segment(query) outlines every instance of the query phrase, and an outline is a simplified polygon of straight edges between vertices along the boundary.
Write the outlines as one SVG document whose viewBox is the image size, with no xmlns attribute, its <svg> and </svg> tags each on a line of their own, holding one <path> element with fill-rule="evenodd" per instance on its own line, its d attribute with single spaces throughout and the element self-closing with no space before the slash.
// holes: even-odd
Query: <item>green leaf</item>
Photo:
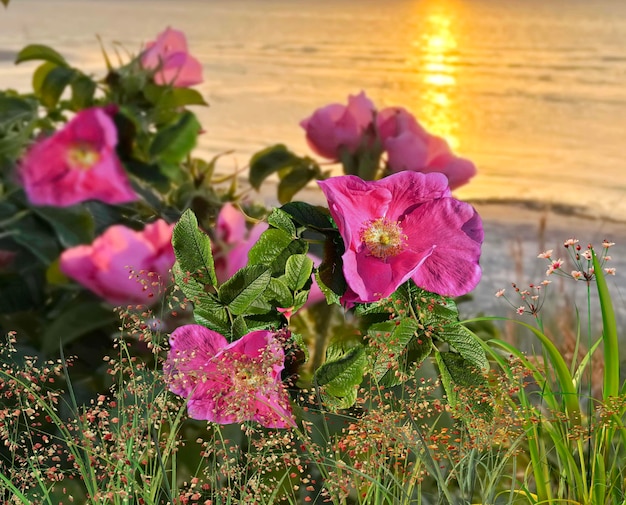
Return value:
<svg viewBox="0 0 626 505">
<path fill-rule="evenodd" d="M 482 346 L 471 333 L 465 327 L 460 324 L 449 324 L 443 327 L 443 331 L 436 332 L 436 337 L 452 346 L 463 358 L 475 368 L 484 372 L 489 371 L 489 363 Z"/>
<path fill-rule="evenodd" d="M 0 0 L 0 1 L 6 8 L 9 4 L 10 0 Z M 23 500 L 24 502 L 27 500 Z M 21 496 L 23 496 L 22 494 Z"/>
<path fill-rule="evenodd" d="M 280 209 L 288 214 L 299 224 L 308 228 L 324 232 L 324 231 L 337 232 L 336 228 L 333 223 L 328 210 L 322 207 L 313 206 L 303 202 L 291 202 L 283 205 Z"/>
<path fill-rule="evenodd" d="M 207 293 L 205 284 L 196 280 L 186 272 L 181 269 L 177 260 L 171 269 L 176 283 L 187 299 L 191 301 L 194 305 L 193 314 L 197 323 L 220 333 L 225 336 L 230 334 L 231 328 L 229 316 L 227 311 L 223 304 L 211 293 Z"/>
<path fill-rule="evenodd" d="M 36 118 L 36 103 L 32 100 L 20 97 L 8 96 L 0 93 L 0 130 L 5 132 L 13 127 L 16 123 L 29 122 L 35 118 Z"/>
<path fill-rule="evenodd" d="M 227 281 L 220 287 L 219 292 L 220 301 L 229 308 L 230 312 L 235 315 L 245 314 L 250 305 L 258 298 L 262 295 L 269 285 L 271 274 L 268 267 L 261 265 L 253 265 L 244 268 L 235 273 L 233 277 Z"/>
<path fill-rule="evenodd" d="M 95 223 L 93 217 L 89 211 L 81 206 L 77 206 L 66 208 L 44 207 L 33 207 L 32 211 L 41 218 L 49 223 L 55 231 L 61 245 L 65 248 L 73 247 L 80 244 L 85 244 L 93 241 L 95 230 Z"/>
<path fill-rule="evenodd" d="M 324 393 L 336 400 L 335 406 L 339 408 L 347 408 L 353 404 L 356 397 L 356 392 L 363 378 L 364 371 L 367 364 L 367 359 L 364 346 L 360 343 L 352 344 L 352 347 L 344 348 L 344 342 L 330 344 L 327 350 L 325 363 L 315 372 L 315 381 L 319 386 L 323 386 Z"/>
<path fill-rule="evenodd" d="M 47 355 L 55 353 L 59 350 L 60 346 L 64 347 L 70 343 L 91 332 L 100 328 L 111 325 L 120 319 L 112 308 L 104 306 L 101 302 L 84 302 L 79 304 L 73 303 L 69 304 L 46 328 L 45 332 L 42 337 L 42 351 Z"/>
<path fill-rule="evenodd" d="M 242 316 L 238 316 L 233 320 L 232 329 L 232 339 L 235 340 L 240 338 L 247 334 L 249 331 L 245 320 Z"/>
<path fill-rule="evenodd" d="M 141 87 L 146 99 L 160 112 L 166 112 L 172 109 L 179 109 L 191 105 L 208 105 L 199 92 L 193 89 L 158 85 L 153 83 L 147 83 Z"/>
<path fill-rule="evenodd" d="M 75 110 L 83 109 L 93 105 L 93 99 L 97 85 L 92 79 L 85 75 L 81 74 L 76 77 L 71 83 L 72 95 L 71 103 Z"/>
<path fill-rule="evenodd" d="M 13 240 L 27 249 L 47 267 L 51 263 L 56 260 L 61 251 L 57 242 L 47 227 L 37 219 L 30 215 L 11 224 L 9 228 L 11 236 Z"/>
<path fill-rule="evenodd" d="M 279 229 L 268 229 L 262 234 L 257 242 L 251 249 L 248 255 L 250 264 L 260 264 L 270 266 L 273 274 L 281 275 L 284 270 L 287 259 L 294 254 L 307 253 L 307 244 L 301 240 L 293 240 L 292 236 Z"/>
<path fill-rule="evenodd" d="M 436 351 L 435 355 L 437 364 L 441 375 L 442 383 L 450 405 L 462 419 L 468 419 L 479 417 L 489 421 L 493 418 L 493 407 L 490 401 L 491 397 L 488 393 L 488 386 L 486 380 L 481 371 L 476 368 L 458 353 Z"/>
<path fill-rule="evenodd" d="M 320 172 L 318 166 L 312 167 L 302 163 L 291 168 L 289 172 L 282 176 L 278 186 L 278 199 L 281 204 L 283 204 L 291 201 L 294 195 L 306 186 L 311 181 L 320 177 Z"/>
<path fill-rule="evenodd" d="M 48 46 L 39 44 L 32 44 L 23 48 L 18 54 L 15 61 L 16 64 L 26 61 L 35 60 L 43 60 L 54 64 L 58 66 L 69 67 L 67 62 L 61 54 Z"/>
<path fill-rule="evenodd" d="M 297 236 L 296 235 L 296 228 L 289 214 L 278 208 L 274 208 L 271 212 L 267 219 L 269 224 L 275 228 L 282 230 L 293 237 Z"/>
<path fill-rule="evenodd" d="M 185 110 L 177 122 L 160 130 L 155 137 L 149 149 L 150 155 L 153 158 L 166 163 L 178 163 L 186 157 L 196 145 L 198 135 L 202 127 L 194 114 Z"/>
<path fill-rule="evenodd" d="M 294 299 L 293 304 L 294 312 L 298 311 L 301 307 L 305 305 L 308 300 L 308 295 L 309 297 L 310 292 L 309 290 L 305 290 L 299 292 L 294 295 Z"/>
<path fill-rule="evenodd" d="M 297 291 L 303 288 L 304 286 L 311 277 L 311 273 L 313 268 L 313 261 L 304 254 L 298 254 L 288 257 L 285 268 L 285 277 L 287 284 L 292 291 Z"/>
<path fill-rule="evenodd" d="M 37 113 L 38 103 L 35 99 L 10 96 L 0 92 L 0 166 L 2 163 L 2 158 L 13 159 L 18 158 L 28 142 L 37 120 Z"/>
<path fill-rule="evenodd" d="M 57 104 L 66 87 L 70 84 L 75 77 L 76 73 L 73 69 L 61 66 L 57 66 L 48 71 L 43 79 L 41 86 L 37 94 L 45 106 L 50 109 L 54 108 Z"/>
<path fill-rule="evenodd" d="M 36 68 L 33 74 L 32 80 L 32 84 L 33 90 L 36 96 L 41 96 L 41 92 L 45 78 L 52 70 L 58 67 L 56 64 L 48 62 L 44 62 Z"/>
<path fill-rule="evenodd" d="M 344 250 L 343 242 L 338 233 L 331 235 L 327 235 L 324 245 L 324 256 L 322 262 L 317 270 L 316 279 L 329 304 L 338 303 L 339 298 L 345 293 L 347 286 L 345 278 L 343 274 L 343 262 L 342 257 Z"/>
<path fill-rule="evenodd" d="M 593 264 L 600 303 L 603 325 L 603 338 L 605 364 L 603 382 L 603 398 L 606 402 L 610 397 L 618 397 L 619 393 L 620 367 L 619 338 L 615 316 L 610 294 L 602 268 L 594 251 L 592 251 Z"/>
<path fill-rule="evenodd" d="M 187 299 L 195 304 L 201 303 L 201 299 L 208 294 L 207 291 L 207 286 L 204 282 L 200 282 L 190 274 L 190 272 L 182 269 L 178 260 L 177 259 L 172 268 L 172 274 L 173 272 L 175 282 L 178 287 L 183 293 Z"/>
<path fill-rule="evenodd" d="M 287 149 L 285 145 L 279 144 L 267 148 L 253 155 L 250 162 L 249 179 L 251 185 L 258 190 L 265 179 L 270 175 L 280 170 L 292 166 L 302 159 Z"/>
<path fill-rule="evenodd" d="M 273 301 L 277 307 L 286 308 L 292 307 L 294 304 L 294 299 L 292 291 L 283 280 L 276 278 L 271 278 L 267 289 L 263 297 L 269 301 Z"/>
<path fill-rule="evenodd" d="M 197 219 L 193 211 L 187 209 L 176 224 L 173 231 L 172 242 L 175 254 L 181 270 L 189 275 L 202 284 L 207 284 L 211 286 L 217 286 L 217 281 L 211 247 L 211 243 L 209 237 L 199 229 Z"/>
<path fill-rule="evenodd" d="M 228 312 L 224 306 L 210 293 L 197 299 L 194 305 L 194 318 L 197 323 L 207 327 L 227 337 L 231 334 L 232 329 Z"/>
<path fill-rule="evenodd" d="M 43 289 L 45 282 L 43 275 L 26 278 L 20 273 L 8 273 L 4 274 L 0 274 L 0 314 L 9 314 L 17 312 L 21 312 L 36 308 L 42 302 L 45 295 Z"/>
<path fill-rule="evenodd" d="M 271 311 L 273 307 L 264 297 L 259 297 L 252 302 L 250 306 L 246 310 L 246 315 L 264 315 Z"/>
<path fill-rule="evenodd" d="M 373 324 L 369 327 L 367 332 L 370 337 L 370 351 L 374 356 L 374 365 L 372 375 L 379 384 L 389 387 L 403 382 L 403 377 L 408 372 L 411 365 L 420 365 L 432 352 L 432 341 L 420 328 L 420 324 L 414 319 L 408 318 Z"/>
</svg>

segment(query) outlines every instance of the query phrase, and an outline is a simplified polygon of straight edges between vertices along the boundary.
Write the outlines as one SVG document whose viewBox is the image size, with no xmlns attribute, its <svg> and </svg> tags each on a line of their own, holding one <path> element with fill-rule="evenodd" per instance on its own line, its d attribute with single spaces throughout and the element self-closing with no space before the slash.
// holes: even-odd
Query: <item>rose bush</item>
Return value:
<svg viewBox="0 0 626 505">
<path fill-rule="evenodd" d="M 97 77 L 82 72 L 52 48 L 39 44 L 29 45 L 17 54 L 16 63 L 39 61 L 32 91 L 22 94 L 9 90 L 0 92 L 0 163 L 3 190 L 0 196 L 0 248 L 7 259 L 0 273 L 0 325 L 4 331 L 15 330 L 21 335 L 20 343 L 32 353 L 57 354 L 61 345 L 71 348 L 89 340 L 94 350 L 108 346 L 118 327 L 110 304 L 144 304 L 159 311 L 173 259 L 170 242 L 172 225 L 187 207 L 202 208 L 198 214 L 207 228 L 213 225 L 213 216 L 230 196 L 210 184 L 212 165 L 191 156 L 201 127 L 188 106 L 206 104 L 198 92 L 185 86 L 201 81 L 199 63 L 189 55 L 183 33 L 168 28 L 144 52 L 114 67 L 108 57 L 106 75 Z M 128 277 L 130 268 L 139 276 L 145 286 Z M 155 223 L 137 235 L 147 222 Z"/>
<path fill-rule="evenodd" d="M 348 408 L 356 402 L 365 374 L 384 387 L 401 383 L 410 369 L 432 355 L 447 379 L 442 383 L 453 405 L 455 385 L 469 379 L 480 385 L 486 362 L 483 350 L 459 323 L 453 297 L 467 293 L 480 281 L 481 220 L 471 206 L 452 197 L 450 189 L 470 180 L 474 165 L 453 155 L 444 140 L 427 133 L 404 108 L 377 109 L 364 92 L 349 97 L 347 105 L 333 104 L 319 109 L 301 123 L 314 153 L 339 165 L 346 175 L 336 175 L 311 158 L 296 155 L 283 146 L 268 147 L 250 159 L 250 183 L 257 190 L 268 176 L 277 172 L 280 207 L 269 209 L 238 199 L 237 184 L 221 186 L 212 183 L 216 160 L 195 159 L 192 151 L 202 128 L 188 106 L 205 104 L 200 94 L 186 87 L 202 81 L 202 65 L 189 54 L 183 33 L 168 27 L 138 55 L 114 68 L 109 61 L 105 78 L 97 80 L 75 68 L 53 49 L 36 44 L 18 53 L 17 62 L 41 60 L 32 94 L 1 93 L 0 105 L 14 112 L 2 117 L 0 145 L 9 146 L 0 157 L 9 190 L 1 195 L 0 212 L 11 217 L 1 221 L 0 249 L 6 259 L 0 272 L 0 322 L 46 354 L 85 342 L 109 345 L 120 324 L 111 317 L 111 305 L 124 305 L 127 318 L 149 317 L 151 322 L 140 325 L 140 336 L 158 347 L 162 343 L 142 333 L 154 327 L 171 334 L 165 370 L 171 391 L 185 398 L 190 416 L 218 423 L 254 421 L 271 428 L 295 427 L 299 389 L 315 387 L 326 408 Z M 290 200 L 304 186 L 316 178 L 328 202 L 328 209 Z"/>
</svg>

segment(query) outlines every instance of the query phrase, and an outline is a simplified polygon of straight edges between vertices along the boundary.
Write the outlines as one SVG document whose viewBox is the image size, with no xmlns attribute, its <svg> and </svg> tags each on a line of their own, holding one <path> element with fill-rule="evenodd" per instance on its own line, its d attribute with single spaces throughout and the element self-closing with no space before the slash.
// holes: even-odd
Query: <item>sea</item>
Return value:
<svg viewBox="0 0 626 505">
<path fill-rule="evenodd" d="M 378 107 L 402 106 L 410 110 L 431 131 L 446 138 L 457 153 L 474 161 L 480 171 L 470 184 L 456 192 L 460 198 L 478 201 L 522 202 L 611 220 L 626 221 L 626 0 L 28 0 L 11 0 L 8 9 L 0 9 L 0 87 L 29 91 L 34 63 L 13 64 L 16 52 L 27 44 L 40 43 L 55 47 L 73 65 L 99 76 L 104 76 L 103 48 L 112 59 L 126 61 L 167 26 L 186 32 L 191 53 L 203 62 L 205 81 L 197 87 L 210 105 L 196 110 L 205 130 L 198 147 L 206 157 L 227 152 L 218 165 L 225 172 L 244 169 L 253 153 L 275 143 L 283 143 L 297 153 L 311 155 L 298 122 L 329 102 L 346 103 L 348 95 L 364 91 Z"/>
</svg>

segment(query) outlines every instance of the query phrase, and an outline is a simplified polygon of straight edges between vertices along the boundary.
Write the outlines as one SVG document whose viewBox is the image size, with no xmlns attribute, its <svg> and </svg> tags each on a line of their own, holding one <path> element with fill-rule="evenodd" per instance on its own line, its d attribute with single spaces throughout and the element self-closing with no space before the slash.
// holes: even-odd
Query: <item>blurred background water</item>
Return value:
<svg viewBox="0 0 626 505">
<path fill-rule="evenodd" d="M 103 60 L 96 35 L 100 36 L 108 53 L 136 53 L 168 25 L 186 32 L 192 53 L 204 63 L 205 83 L 199 86 L 211 107 L 197 111 L 206 130 L 200 144 L 206 155 L 235 150 L 222 161 L 222 169 L 243 168 L 254 151 L 280 141 L 301 154 L 309 153 L 298 121 L 329 102 L 345 102 L 347 95 L 364 89 L 379 107 L 397 105 L 408 107 L 430 130 L 445 137 L 457 152 L 475 161 L 480 172 L 470 185 L 458 191 L 459 197 L 477 200 L 518 200 L 571 208 L 591 216 L 626 221 L 626 4 L 621 0 L 215 0 L 12 0 L 10 8 L 0 10 L 0 86 L 28 90 L 33 64 L 13 65 L 14 54 L 27 43 L 43 43 L 57 48 L 73 64 L 103 76 Z"/>
</svg>

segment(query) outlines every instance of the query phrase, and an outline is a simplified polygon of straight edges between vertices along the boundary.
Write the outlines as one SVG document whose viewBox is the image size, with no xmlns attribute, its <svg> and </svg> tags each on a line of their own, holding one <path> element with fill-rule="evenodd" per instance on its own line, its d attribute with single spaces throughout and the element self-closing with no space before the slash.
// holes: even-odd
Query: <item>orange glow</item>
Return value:
<svg viewBox="0 0 626 505">
<path fill-rule="evenodd" d="M 457 84 L 456 50 L 457 42 L 454 33 L 453 17 L 439 10 L 428 15 L 425 21 L 426 28 L 420 40 L 414 42 L 414 47 L 418 50 L 416 71 L 421 75 L 422 88 L 419 120 L 433 133 L 444 137 L 449 143 L 453 150 L 457 150 L 460 146 L 457 117 L 458 113 L 458 105 L 455 99 L 455 91 Z"/>
</svg>

